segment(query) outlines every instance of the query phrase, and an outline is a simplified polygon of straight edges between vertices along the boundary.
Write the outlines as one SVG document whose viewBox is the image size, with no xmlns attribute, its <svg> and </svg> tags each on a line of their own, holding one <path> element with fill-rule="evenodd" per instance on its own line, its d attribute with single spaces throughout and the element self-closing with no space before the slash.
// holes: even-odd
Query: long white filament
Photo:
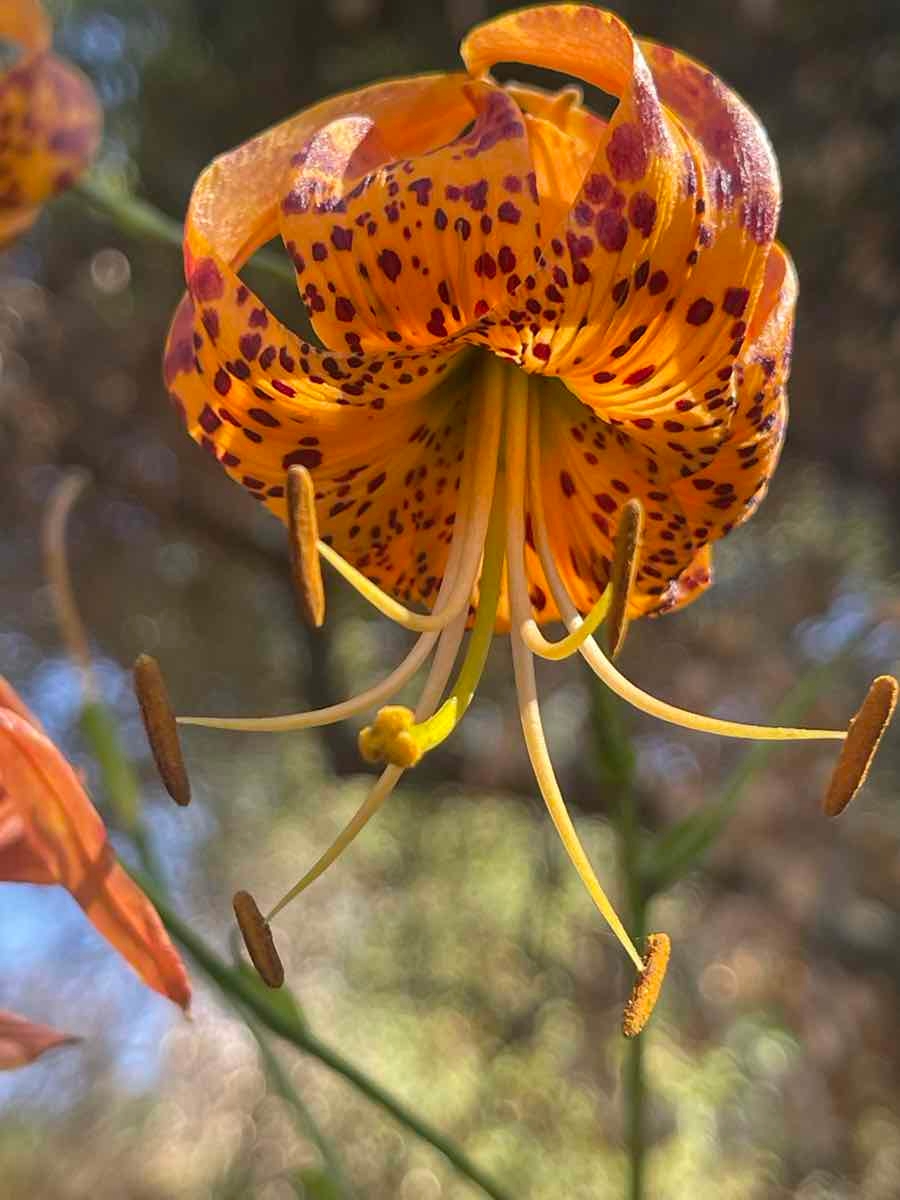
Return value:
<svg viewBox="0 0 900 1200">
<path fill-rule="evenodd" d="M 389 765 L 382 773 L 356 812 L 334 841 L 304 876 L 291 888 L 265 918 L 269 922 L 292 900 L 318 879 L 355 839 L 392 793 L 404 772 L 403 768 Z M 437 651 L 415 712 L 417 720 L 425 720 L 434 712 L 445 689 L 465 631 L 467 611 L 458 615 L 454 622 L 441 634 Z"/>
<path fill-rule="evenodd" d="M 463 470 L 469 478 L 464 482 L 473 499 L 470 519 L 462 523 L 462 551 L 458 570 L 452 577 L 443 607 L 426 614 L 414 612 L 377 587 L 322 540 L 318 547 L 322 556 L 383 615 L 413 632 L 434 632 L 446 628 L 460 613 L 467 610 L 482 551 L 490 507 L 478 499 L 492 496 L 496 474 L 502 414 L 490 405 L 484 393 L 472 397 L 464 447 Z"/>
<path fill-rule="evenodd" d="M 179 724 L 237 731 L 264 732 L 291 732 L 338 723 L 386 702 L 398 693 L 420 669 L 437 643 L 440 628 L 445 628 L 461 614 L 465 615 L 477 579 L 495 482 L 502 413 L 479 397 L 474 397 L 467 424 L 466 451 L 462 466 L 459 507 L 446 567 L 431 616 L 437 623 L 436 630 L 421 635 L 406 656 L 389 675 L 365 691 L 340 703 L 304 713 L 255 718 L 179 717 Z"/>
<path fill-rule="evenodd" d="M 537 695 L 533 658 L 522 637 L 521 630 L 531 620 L 524 566 L 524 505 L 528 412 L 528 376 L 516 371 L 509 383 L 506 449 L 507 461 L 507 563 L 511 620 L 511 645 L 521 724 L 528 754 L 537 782 L 552 820 L 571 860 L 595 904 L 626 951 L 639 973 L 644 971 L 644 963 L 614 908 L 599 883 L 571 820 L 555 776 L 544 735 Z"/>
<path fill-rule="evenodd" d="M 647 714 L 680 727 L 726 737 L 759 740 L 844 740 L 846 731 L 784 728 L 732 722 L 690 712 L 665 702 L 645 692 L 630 681 L 609 661 L 593 637 L 588 636 L 578 649 L 595 674 L 619 697 Z M 580 629 L 584 622 L 574 605 L 556 566 L 548 535 L 540 483 L 540 430 L 536 399 L 531 400 L 533 409 L 529 423 L 529 467 L 531 510 L 536 549 L 553 598 L 568 630 L 574 632 Z"/>
</svg>

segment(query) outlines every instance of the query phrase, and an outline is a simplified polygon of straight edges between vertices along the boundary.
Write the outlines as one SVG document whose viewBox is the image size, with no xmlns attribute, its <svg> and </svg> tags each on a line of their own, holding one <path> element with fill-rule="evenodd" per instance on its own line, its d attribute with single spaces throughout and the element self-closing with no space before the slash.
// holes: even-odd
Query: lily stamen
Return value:
<svg viewBox="0 0 900 1200">
<path fill-rule="evenodd" d="M 184 807 L 190 803 L 191 795 L 190 783 L 181 749 L 176 722 L 160 667 L 156 659 L 147 654 L 141 654 L 134 663 L 133 672 L 134 686 L 148 740 L 159 774 L 169 794 L 178 805 Z"/>
<path fill-rule="evenodd" d="M 606 630 L 606 638 L 609 657 L 615 659 L 623 646 L 629 625 L 628 608 L 638 569 L 643 538 L 644 513 L 640 501 L 633 497 L 624 506 L 616 531 L 614 545 L 615 549 L 608 588 L 610 595 L 610 607 Z"/>
<path fill-rule="evenodd" d="M 670 704 L 645 692 L 625 677 L 607 657 L 593 637 L 586 637 L 580 649 L 582 656 L 597 676 L 620 698 L 648 715 L 680 727 L 725 737 L 755 740 L 844 740 L 847 731 L 764 726 L 724 720 L 692 712 Z M 557 568 L 550 545 L 540 487 L 533 483 L 531 490 L 531 509 L 536 549 L 552 595 L 567 628 L 572 632 L 580 630 L 584 622 L 573 602 Z M 538 423 L 532 420 L 529 437 L 529 476 L 532 481 L 540 480 L 540 450 Z"/>
<path fill-rule="evenodd" d="M 382 773 L 360 807 L 331 845 L 310 869 L 281 899 L 267 915 L 266 920 L 270 921 L 291 901 L 302 893 L 332 865 L 357 836 L 390 796 L 403 774 L 403 768 L 389 765 Z M 418 717 L 423 720 L 433 711 L 447 683 L 464 634 L 466 614 L 461 614 L 441 636 L 437 651 L 416 711 Z"/>
<path fill-rule="evenodd" d="M 624 1037 L 633 1038 L 642 1031 L 653 1012 L 666 974 L 671 950 L 670 940 L 665 933 L 649 934 L 647 938 L 647 951 L 642 971 L 635 983 L 633 990 L 625 1009 L 622 1026 Z"/>
<path fill-rule="evenodd" d="M 479 584 L 479 597 L 475 621 L 461 670 L 450 695 L 435 713 L 422 722 L 415 722 L 412 711 L 398 706 L 381 709 L 373 725 L 365 727 L 359 735 L 360 753 L 370 762 L 387 761 L 399 767 L 412 767 L 427 752 L 445 741 L 460 723 L 470 704 L 482 676 L 494 632 L 501 591 L 505 550 L 502 476 L 497 483 L 486 540 Z"/>
<path fill-rule="evenodd" d="M 467 609 L 483 548 L 490 506 L 483 498 L 493 496 L 502 413 L 489 403 L 488 395 L 481 398 L 473 397 L 469 417 L 463 464 L 471 463 L 469 483 L 473 516 L 463 527 L 463 549 L 458 570 L 454 578 L 445 604 L 441 609 L 425 614 L 415 612 L 395 599 L 371 581 L 324 541 L 317 541 L 320 555 L 379 612 L 404 628 L 416 632 L 431 632 L 443 630 L 462 612 Z"/>
<path fill-rule="evenodd" d="M 510 377 L 508 388 L 506 453 L 507 459 L 507 563 L 511 617 L 511 645 L 521 724 L 528 754 L 542 796 L 565 849 L 596 906 L 640 973 L 644 971 L 644 963 L 615 909 L 598 881 L 571 820 L 558 784 L 546 744 L 538 701 L 533 658 L 520 631 L 531 621 L 524 571 L 524 510 L 529 408 L 529 385 L 527 376 L 517 373 Z"/>
<path fill-rule="evenodd" d="M 892 676 L 879 676 L 873 681 L 862 705 L 850 724 L 839 760 L 834 769 L 823 804 L 825 815 L 833 817 L 841 814 L 863 785 L 882 737 L 894 714 L 898 697 L 898 683 Z"/>
<path fill-rule="evenodd" d="M 263 917 L 253 896 L 248 891 L 238 891 L 233 898 L 233 910 L 247 950 L 253 964 L 263 981 L 270 987 L 274 989 L 280 988 L 284 981 L 284 969 L 273 938 L 268 919 Z"/>
<path fill-rule="evenodd" d="M 326 606 L 319 551 L 318 525 L 315 507 L 315 488 L 308 470 L 301 465 L 292 465 L 288 471 L 286 489 L 290 556 L 295 589 L 304 619 L 316 629 L 324 624 Z"/>
</svg>

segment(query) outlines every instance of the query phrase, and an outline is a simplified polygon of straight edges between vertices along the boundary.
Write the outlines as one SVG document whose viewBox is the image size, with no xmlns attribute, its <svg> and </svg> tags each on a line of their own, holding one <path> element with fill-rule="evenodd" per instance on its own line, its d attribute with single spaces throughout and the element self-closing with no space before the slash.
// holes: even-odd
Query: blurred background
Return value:
<svg viewBox="0 0 900 1200">
<path fill-rule="evenodd" d="M 182 916 L 226 953 L 232 891 L 247 886 L 268 904 L 306 868 L 359 802 L 367 785 L 351 727 L 274 738 L 191 730 L 185 741 L 196 797 L 179 811 L 162 795 L 146 750 L 127 669 L 142 649 L 159 657 L 180 711 L 258 714 L 321 706 L 380 677 L 407 643 L 330 578 L 327 627 L 311 638 L 298 622 L 285 568 L 285 535 L 185 437 L 160 384 L 160 346 L 183 283 L 177 250 L 127 237 L 72 194 L 56 201 L 0 264 L 0 666 L 107 802 L 78 731 L 79 687 L 53 622 L 37 541 L 42 508 L 64 467 L 87 466 L 94 481 L 71 520 L 71 565 L 103 692 L 140 767 L 151 832 Z M 900 9 L 893 0 L 826 5 L 814 0 L 620 1 L 631 27 L 701 58 L 748 99 L 768 127 L 785 177 L 782 237 L 798 262 L 801 290 L 787 451 L 761 513 L 717 550 L 717 585 L 684 613 L 634 627 L 623 660 L 631 677 L 677 704 L 762 721 L 800 676 L 852 646 L 809 715 L 816 725 L 845 724 L 871 676 L 900 664 L 897 513 L 900 506 Z M 276 924 L 289 978 L 314 1029 L 446 1130 L 522 1200 L 618 1200 L 624 1189 L 621 1004 L 629 986 L 625 959 L 591 907 L 543 812 L 518 735 L 508 648 L 496 642 L 486 681 L 458 735 L 414 772 L 342 862 Z M 669 931 L 676 951 L 663 1001 L 647 1034 L 649 1197 L 729 1200 L 896 1200 L 900 1184 L 900 738 L 893 734 L 853 812 L 829 824 L 817 808 L 833 752 L 814 745 L 780 748 L 745 790 L 739 811 L 701 868 L 655 903 L 650 926 Z M 317 1154 L 271 1089 L 247 1027 L 200 985 L 191 1022 L 137 982 L 61 890 L 0 884 L 0 1004 L 83 1036 L 81 1045 L 0 1079 L 0 1195 L 11 1200 L 277 1200 L 318 1196 Z M 474 0 L 53 0 L 57 49 L 90 75 L 107 110 L 101 167 L 180 220 L 194 178 L 212 156 L 320 97 L 384 76 L 452 67 L 465 29 L 506 6 Z M 436 1154 L 312 1060 L 286 1051 L 284 1068 L 343 1158 L 358 1196 L 381 1200 L 469 1200 L 479 1195 Z M 541 673 L 549 738 L 567 795 L 599 871 L 620 897 L 610 797 L 593 770 L 589 675 L 574 662 Z M 658 830 L 714 799 L 745 750 L 622 714 L 637 754 L 637 792 L 643 825 Z M 253 282 L 280 313 L 292 312 L 289 293 L 260 274 Z"/>
</svg>

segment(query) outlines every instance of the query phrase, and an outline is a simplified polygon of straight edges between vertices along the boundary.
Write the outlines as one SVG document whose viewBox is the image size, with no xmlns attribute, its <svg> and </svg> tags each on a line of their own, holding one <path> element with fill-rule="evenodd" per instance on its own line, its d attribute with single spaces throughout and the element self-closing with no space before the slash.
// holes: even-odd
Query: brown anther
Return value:
<svg viewBox="0 0 900 1200">
<path fill-rule="evenodd" d="M 614 555 L 609 584 L 612 590 L 612 597 L 605 624 L 608 653 L 614 660 L 623 646 L 629 623 L 628 606 L 639 564 L 642 543 L 644 518 L 643 509 L 639 501 L 633 498 L 627 502 L 623 508 L 616 531 L 614 547 Z"/>
<path fill-rule="evenodd" d="M 661 933 L 647 935 L 643 970 L 638 976 L 624 1012 L 622 1028 L 624 1036 L 629 1038 L 637 1036 L 643 1029 L 651 1016 L 658 999 L 665 976 L 670 956 L 671 944 L 668 935 Z"/>
<path fill-rule="evenodd" d="M 325 597 L 318 546 L 318 529 L 315 505 L 315 489 L 309 471 L 300 464 L 289 467 L 287 478 L 287 506 L 292 576 L 301 611 L 306 622 L 319 629 L 325 621 Z"/>
<path fill-rule="evenodd" d="M 882 737 L 893 715 L 898 700 L 898 682 L 892 676 L 878 676 L 872 683 L 861 707 L 850 723 L 840 756 L 832 775 L 822 807 L 825 814 L 830 817 L 838 816 L 852 800 L 864 783 Z"/>
<path fill-rule="evenodd" d="M 173 800 L 181 806 L 187 806 L 191 799 L 190 783 L 183 757 L 175 719 L 159 664 L 151 655 L 141 654 L 135 662 L 133 669 L 134 685 L 150 747 L 161 779 Z"/>
<path fill-rule="evenodd" d="M 250 958 L 260 977 L 267 986 L 274 989 L 280 988 L 284 982 L 284 968 L 276 948 L 269 923 L 265 919 L 251 894 L 241 889 L 233 896 L 233 908 L 237 922 Z"/>
</svg>

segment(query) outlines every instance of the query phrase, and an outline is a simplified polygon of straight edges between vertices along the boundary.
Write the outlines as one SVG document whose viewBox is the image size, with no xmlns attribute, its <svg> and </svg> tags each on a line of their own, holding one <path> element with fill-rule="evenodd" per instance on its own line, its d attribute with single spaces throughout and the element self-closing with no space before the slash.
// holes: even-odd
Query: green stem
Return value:
<svg viewBox="0 0 900 1200">
<path fill-rule="evenodd" d="M 273 1050 L 259 1022 L 246 1010 L 242 1014 L 257 1043 L 268 1076 L 276 1091 L 296 1112 L 310 1139 L 315 1145 L 343 1200 L 352 1200 L 353 1192 L 343 1170 L 339 1157 L 330 1142 L 322 1132 L 310 1109 L 294 1087 L 283 1065 Z"/>
<path fill-rule="evenodd" d="M 183 243 L 183 229 L 181 224 L 146 201 L 111 186 L 96 175 L 88 175 L 81 178 L 71 191 L 110 220 L 127 234 L 138 238 L 163 242 L 181 251 Z M 260 251 L 247 265 L 249 269 L 260 269 L 284 282 L 295 284 L 294 272 L 287 262 L 266 251 Z"/>
<path fill-rule="evenodd" d="M 598 684 L 593 690 L 592 717 L 595 755 L 601 786 L 617 799 L 620 865 L 627 903 L 627 923 L 632 937 L 638 945 L 646 935 L 647 913 L 649 895 L 644 886 L 642 869 L 642 841 L 639 812 L 634 785 L 635 755 L 620 716 L 620 706 L 607 689 Z M 645 1113 L 647 1094 L 643 1063 L 645 1033 L 627 1040 L 623 1072 L 625 1103 L 625 1141 L 628 1169 L 626 1200 L 643 1200 L 645 1192 Z"/>
<path fill-rule="evenodd" d="M 646 1086 L 643 1065 L 644 1035 L 628 1039 L 625 1052 L 625 1136 L 628 1165 L 628 1177 L 627 1200 L 643 1200 L 645 1168 L 645 1124 Z M 622 870 L 628 899 L 629 925 L 632 936 L 639 946 L 646 933 L 647 904 L 642 885 L 640 866 L 640 831 L 636 800 L 633 788 L 628 784 L 620 790 L 620 825 Z"/>
<path fill-rule="evenodd" d="M 463 1175 L 494 1200 L 512 1200 L 512 1196 L 470 1160 L 466 1154 L 441 1132 L 418 1115 L 354 1064 L 286 1013 L 274 999 L 269 999 L 255 982 L 234 971 L 185 923 L 171 910 L 150 880 L 142 876 L 138 881 L 152 900 L 169 930 L 200 967 L 230 999 L 236 999 L 272 1032 L 314 1057 L 342 1076 L 370 1100 L 381 1107 L 438 1151 Z"/>
</svg>

